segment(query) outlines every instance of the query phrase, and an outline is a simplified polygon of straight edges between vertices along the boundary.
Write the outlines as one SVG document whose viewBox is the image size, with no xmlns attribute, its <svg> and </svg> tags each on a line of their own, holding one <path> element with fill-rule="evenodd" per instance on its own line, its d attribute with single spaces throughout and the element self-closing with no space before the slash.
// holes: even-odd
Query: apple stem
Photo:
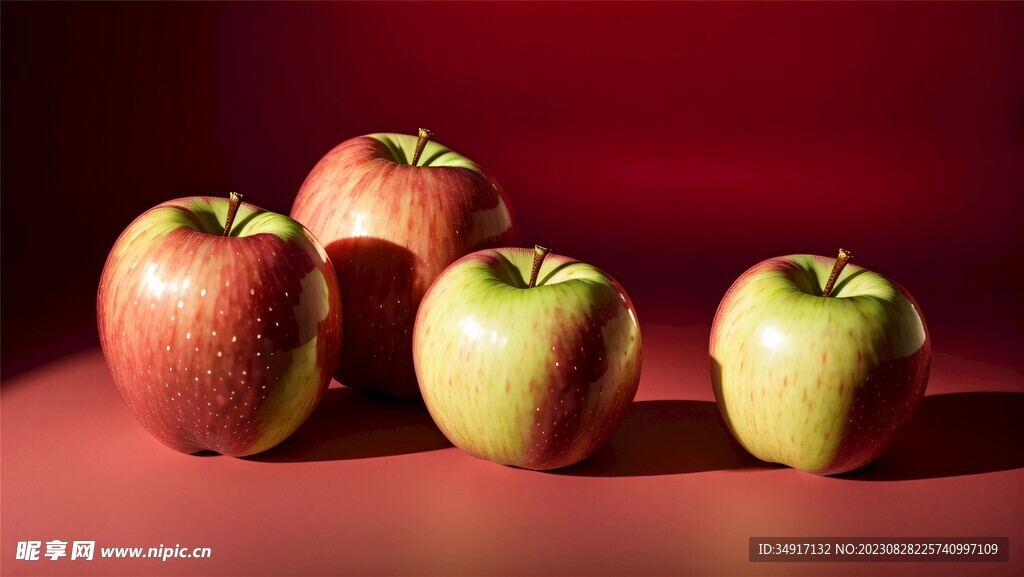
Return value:
<svg viewBox="0 0 1024 577">
<path fill-rule="evenodd" d="M 537 278 L 542 264 L 545 258 L 550 251 L 550 249 L 543 247 L 539 245 L 535 245 L 535 251 L 529 284 L 529 288 L 534 288 L 536 284 Z"/>
<path fill-rule="evenodd" d="M 229 202 L 223 235 L 225 237 L 230 236 L 232 225 L 243 196 L 236 192 L 229 192 Z"/>
<path fill-rule="evenodd" d="M 430 138 L 434 133 L 428 129 L 420 128 L 418 130 L 418 138 L 411 165 L 416 166 L 423 150 Z"/>
<path fill-rule="evenodd" d="M 824 297 L 828 297 L 832 291 L 835 283 L 842 271 L 853 256 L 850 252 L 840 247 L 838 256 L 835 262 L 827 282 L 823 290 L 822 295 Z"/>
</svg>

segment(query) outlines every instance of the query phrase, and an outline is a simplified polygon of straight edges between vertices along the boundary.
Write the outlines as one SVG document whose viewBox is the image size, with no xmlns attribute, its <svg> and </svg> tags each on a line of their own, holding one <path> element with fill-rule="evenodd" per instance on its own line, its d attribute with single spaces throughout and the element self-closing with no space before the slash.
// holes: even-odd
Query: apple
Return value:
<svg viewBox="0 0 1024 577">
<path fill-rule="evenodd" d="M 288 217 L 241 203 L 239 194 L 230 199 L 199 197 L 170 200 L 142 214 L 122 233 L 111 250 L 102 273 L 97 300 L 97 317 L 102 348 L 113 378 L 129 409 L 149 433 L 170 447 L 188 454 L 208 450 L 235 456 L 250 455 L 268 449 L 288 437 L 312 412 L 329 384 L 336 365 L 341 336 L 341 299 L 332 265 L 322 247 L 306 229 Z"/>
<path fill-rule="evenodd" d="M 720 411 L 734 436 L 756 458 L 828 476 L 858 468 L 879 457 L 916 411 L 925 392 L 930 366 L 931 343 L 924 318 L 914 298 L 898 284 L 861 266 L 845 266 L 852 255 L 841 249 L 839 259 L 802 255 L 778 257 L 761 262 L 741 275 L 727 292 L 715 315 L 710 341 L 713 387 Z"/>
<path fill-rule="evenodd" d="M 476 456 L 502 464 L 540 470 L 560 468 L 577 463 L 595 452 L 621 423 L 635 395 L 641 373 L 641 336 L 633 305 L 621 285 L 599 269 L 564 256 L 547 254 L 540 246 L 534 251 L 514 247 L 475 252 L 453 263 L 428 290 L 417 316 L 413 339 L 414 362 L 422 396 L 434 421 L 453 444 Z"/>
<path fill-rule="evenodd" d="M 418 305 L 430 284 L 453 261 L 475 250 L 509 244 L 515 237 L 514 220 L 505 194 L 496 180 L 476 163 L 429 139 L 432 133 L 421 129 L 419 137 L 400 134 L 371 134 L 343 142 L 323 157 L 306 178 L 294 203 L 291 216 L 309 228 L 324 244 L 337 272 L 346 318 L 341 356 L 336 375 L 343 385 L 407 399 L 419 397 L 412 359 L 412 330 Z"/>
</svg>

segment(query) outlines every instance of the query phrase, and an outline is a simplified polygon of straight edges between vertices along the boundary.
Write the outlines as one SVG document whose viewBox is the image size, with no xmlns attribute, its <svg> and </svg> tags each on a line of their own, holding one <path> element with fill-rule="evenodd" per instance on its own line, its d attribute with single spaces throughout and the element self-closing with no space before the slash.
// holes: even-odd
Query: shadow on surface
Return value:
<svg viewBox="0 0 1024 577">
<path fill-rule="evenodd" d="M 776 468 L 780 466 L 762 462 L 747 453 L 732 437 L 713 402 L 681 400 L 635 401 L 621 426 L 605 445 L 589 458 L 576 465 L 550 472 L 563 475 L 609 477 L 666 475 L 728 469 Z"/>
<path fill-rule="evenodd" d="M 1024 394 L 1007 392 L 965 392 L 929 396 L 925 397 L 918 412 L 900 435 L 878 460 L 859 469 L 835 477 L 841 479 L 881 481 L 923 479 L 986 473 L 1024 468 Z"/>
<path fill-rule="evenodd" d="M 317 408 L 308 420 L 290 437 L 273 449 L 247 458 L 252 460 L 266 462 L 294 462 L 369 458 L 414 453 L 442 449 L 452 446 L 434 424 L 425 406 L 420 402 L 408 402 L 374 396 L 349 388 L 333 388 L 328 390 Z"/>
</svg>

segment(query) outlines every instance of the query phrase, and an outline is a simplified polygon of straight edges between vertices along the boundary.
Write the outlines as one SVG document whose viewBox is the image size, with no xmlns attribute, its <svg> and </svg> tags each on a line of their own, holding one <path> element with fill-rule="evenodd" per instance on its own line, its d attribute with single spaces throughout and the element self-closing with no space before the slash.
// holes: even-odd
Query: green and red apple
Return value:
<svg viewBox="0 0 1024 577">
<path fill-rule="evenodd" d="M 418 312 L 413 339 L 414 360 L 422 396 L 435 422 L 452 443 L 476 456 L 503 464 L 533 469 L 554 469 L 574 464 L 595 452 L 621 423 L 635 395 L 641 372 L 641 336 L 634 309 L 628 295 L 614 279 L 595 267 L 564 256 L 547 254 L 538 247 L 538 251 L 515 248 L 491 249 L 470 254 L 450 266 L 429 289 Z"/>
<path fill-rule="evenodd" d="M 505 245 L 515 240 L 513 217 L 505 193 L 495 178 L 473 161 L 429 139 L 429 131 L 421 130 L 420 137 L 401 134 L 372 134 L 345 141 L 324 156 L 306 178 L 293 205 L 291 216 L 309 228 L 324 244 L 337 272 L 346 317 L 341 355 L 336 375 L 343 385 L 382 393 L 399 398 L 419 397 L 412 358 L 412 331 L 417 309 L 428 287 L 449 264 L 474 250 Z"/>
<path fill-rule="evenodd" d="M 305 228 L 291 218 L 242 203 L 236 194 L 231 199 L 198 197 L 168 201 L 140 215 L 118 238 L 106 261 L 97 296 L 97 317 L 102 347 L 114 380 L 129 409 L 151 435 L 172 448 L 188 453 L 210 450 L 233 456 L 252 455 L 280 443 L 304 422 L 316 406 L 330 382 L 337 361 L 341 335 L 341 299 L 334 271 L 322 246 Z"/>
<path fill-rule="evenodd" d="M 897 283 L 857 265 L 844 266 L 850 255 L 842 250 L 838 260 L 808 255 L 784 256 L 763 261 L 742 274 L 727 292 L 718 309 L 711 332 L 710 349 L 714 390 L 722 415 L 735 437 L 754 456 L 817 474 L 838 474 L 864 465 L 879 457 L 913 415 L 925 392 L 929 372 L 931 345 L 924 317 L 912 296 Z"/>
</svg>

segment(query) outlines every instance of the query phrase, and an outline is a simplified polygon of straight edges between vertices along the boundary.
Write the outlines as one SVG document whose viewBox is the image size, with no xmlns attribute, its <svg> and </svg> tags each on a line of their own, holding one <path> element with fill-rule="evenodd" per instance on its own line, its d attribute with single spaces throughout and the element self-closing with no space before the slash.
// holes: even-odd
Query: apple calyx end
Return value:
<svg viewBox="0 0 1024 577">
<path fill-rule="evenodd" d="M 537 277 L 544 259 L 551 250 L 540 245 L 535 245 L 534 259 L 531 271 L 531 274 L 528 287 L 533 289 L 536 285 Z"/>
<path fill-rule="evenodd" d="M 424 148 L 429 140 L 434 134 L 432 131 L 424 128 L 418 128 L 418 138 L 413 157 L 411 162 L 411 166 L 416 166 Z"/>
<path fill-rule="evenodd" d="M 825 298 L 829 297 L 839 276 L 844 268 L 853 257 L 852 253 L 840 247 L 838 255 L 826 284 L 822 292 L 822 297 Z"/>
<path fill-rule="evenodd" d="M 225 221 L 225 225 L 223 233 L 224 238 L 230 236 L 230 234 L 234 219 L 243 197 L 244 196 L 239 193 L 233 191 L 229 193 L 229 202 L 228 209 Z"/>
</svg>

